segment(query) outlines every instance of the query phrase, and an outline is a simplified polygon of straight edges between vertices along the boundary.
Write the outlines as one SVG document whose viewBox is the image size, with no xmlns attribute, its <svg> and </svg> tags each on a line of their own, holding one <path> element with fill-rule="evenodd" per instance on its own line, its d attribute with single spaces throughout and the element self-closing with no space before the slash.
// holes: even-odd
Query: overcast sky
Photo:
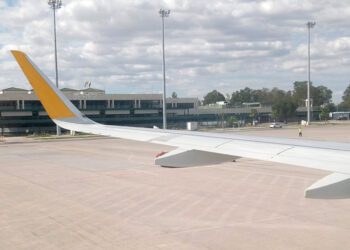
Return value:
<svg viewBox="0 0 350 250">
<path fill-rule="evenodd" d="M 161 93 L 162 84 L 161 19 L 158 12 L 161 7 L 171 9 L 170 17 L 165 20 L 167 78 L 168 94 L 175 90 L 180 97 L 201 97 L 215 88 L 225 94 L 245 87 L 256 88 L 269 88 L 276 87 L 286 90 L 291 89 L 294 81 L 307 79 L 307 33 L 306 22 L 314 19 L 317 23 L 311 34 L 312 38 L 312 81 L 317 85 L 324 85 L 333 90 L 333 101 L 340 101 L 342 93 L 350 82 L 350 4 L 349 0 L 275 0 L 260 1 L 256 0 L 151 0 L 63 0 L 63 7 L 58 11 L 57 20 L 59 76 L 61 87 L 84 88 L 84 81 L 92 81 L 92 87 L 104 89 L 108 92 L 119 93 Z M 12 86 L 30 89 L 26 80 L 8 50 L 19 49 L 27 53 L 50 78 L 54 80 L 54 59 L 52 11 L 45 0 L 0 0 L 0 89 Z"/>
</svg>

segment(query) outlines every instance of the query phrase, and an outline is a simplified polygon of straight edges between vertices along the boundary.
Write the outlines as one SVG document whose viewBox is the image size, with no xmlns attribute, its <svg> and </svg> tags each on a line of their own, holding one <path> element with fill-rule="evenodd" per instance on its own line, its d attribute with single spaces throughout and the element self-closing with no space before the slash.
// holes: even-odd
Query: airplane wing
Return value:
<svg viewBox="0 0 350 250">
<path fill-rule="evenodd" d="M 178 149 L 158 156 L 155 160 L 156 165 L 171 167 L 183 167 L 207 165 L 230 161 L 243 157 L 318 169 L 333 172 L 306 189 L 305 196 L 311 198 L 350 198 L 350 143 L 342 143 L 318 141 L 246 136 L 186 131 L 140 128 L 105 125 L 97 123 L 84 116 L 40 70 L 27 55 L 19 51 L 11 51 L 51 119 L 59 126 L 68 130 L 153 143 L 174 146 Z"/>
</svg>

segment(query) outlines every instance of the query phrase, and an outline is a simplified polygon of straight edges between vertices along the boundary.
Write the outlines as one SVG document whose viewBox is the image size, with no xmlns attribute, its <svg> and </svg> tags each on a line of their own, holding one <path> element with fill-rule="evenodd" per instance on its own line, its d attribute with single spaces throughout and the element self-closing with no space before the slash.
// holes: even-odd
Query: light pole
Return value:
<svg viewBox="0 0 350 250">
<path fill-rule="evenodd" d="M 48 3 L 53 10 L 54 31 L 54 38 L 55 56 L 55 64 L 56 82 L 56 87 L 58 88 L 58 73 L 57 56 L 57 48 L 56 29 L 56 9 L 57 9 L 61 8 L 62 4 L 62 1 L 60 0 L 49 0 Z M 56 128 L 57 136 L 61 135 L 61 129 L 57 124 Z"/>
<path fill-rule="evenodd" d="M 164 39 L 164 19 L 165 17 L 169 17 L 170 11 L 171 10 L 160 9 L 159 12 L 160 16 L 162 19 L 162 42 L 163 60 L 163 129 L 165 129 L 167 128 L 166 109 L 166 85 L 165 66 L 165 58 Z"/>
<path fill-rule="evenodd" d="M 311 28 L 313 28 L 316 24 L 316 22 L 312 22 L 310 21 L 306 23 L 308 30 L 308 75 L 307 92 L 307 123 L 309 126 L 311 118 L 310 113 L 311 113 L 310 102 L 310 81 L 311 83 L 310 76 L 310 32 Z"/>
</svg>

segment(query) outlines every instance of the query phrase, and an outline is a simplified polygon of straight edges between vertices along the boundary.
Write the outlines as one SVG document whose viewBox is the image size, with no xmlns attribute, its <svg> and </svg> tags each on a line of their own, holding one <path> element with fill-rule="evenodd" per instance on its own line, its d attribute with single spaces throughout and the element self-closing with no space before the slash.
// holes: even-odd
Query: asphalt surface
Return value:
<svg viewBox="0 0 350 250">
<path fill-rule="evenodd" d="M 161 151 L 168 151 L 173 148 L 119 139 L 99 138 L 36 141 L 26 138 L 5 138 L 5 142 L 0 142 L 0 249 L 350 249 L 350 200 L 317 200 L 304 198 L 304 189 L 329 173 L 321 171 L 248 159 L 212 166 L 176 169 L 154 166 L 154 156 Z M 304 138 L 350 142 L 350 125 L 314 126 L 304 129 Z M 243 134 L 297 138 L 297 129 L 284 128 L 241 131 Z"/>
</svg>

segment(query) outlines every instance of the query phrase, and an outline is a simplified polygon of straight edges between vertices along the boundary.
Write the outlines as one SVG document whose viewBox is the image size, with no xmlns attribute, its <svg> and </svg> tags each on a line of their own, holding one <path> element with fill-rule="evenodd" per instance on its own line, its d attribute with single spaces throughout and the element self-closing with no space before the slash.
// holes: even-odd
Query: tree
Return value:
<svg viewBox="0 0 350 250">
<path fill-rule="evenodd" d="M 259 89 L 251 89 L 247 87 L 238 91 L 233 92 L 229 101 L 231 106 L 238 106 L 245 102 L 258 102 L 264 105 L 273 105 L 287 99 L 300 106 L 305 106 L 305 100 L 307 97 L 307 81 L 297 81 L 293 83 L 293 87 L 294 87 L 292 91 L 286 91 L 276 88 L 269 89 L 265 88 Z M 331 103 L 332 91 L 326 87 L 321 85 L 321 86 L 314 87 L 311 82 L 310 87 L 310 95 L 313 100 L 313 106 L 319 106 Z M 349 90 L 349 96 L 350 94 L 350 88 Z M 349 102 L 350 105 L 350 99 Z"/>
<path fill-rule="evenodd" d="M 221 101 L 225 101 L 225 96 L 221 93 L 216 90 L 214 90 L 210 92 L 204 97 L 203 104 L 203 105 L 214 104 L 217 102 Z"/>
<path fill-rule="evenodd" d="M 174 91 L 171 96 L 172 96 L 173 100 L 174 99 L 178 98 L 178 96 L 176 92 Z"/>
<path fill-rule="evenodd" d="M 318 106 L 326 104 L 331 103 L 332 95 L 333 94 L 332 90 L 331 90 L 324 86 L 321 85 L 316 87 L 316 94 L 315 96 L 319 99 L 314 99 L 314 102 L 316 106 Z"/>
<path fill-rule="evenodd" d="M 237 118 L 235 116 L 231 116 L 227 118 L 227 123 L 229 127 L 233 127 L 233 125 L 237 122 Z"/>
<path fill-rule="evenodd" d="M 240 105 L 245 102 L 251 102 L 253 101 L 252 96 L 252 89 L 251 89 L 247 87 L 245 88 L 240 90 L 232 93 L 231 97 L 230 104 L 234 106 L 235 105 Z"/>
<path fill-rule="evenodd" d="M 281 100 L 272 106 L 272 114 L 275 119 L 282 120 L 286 120 L 291 117 L 295 115 L 295 112 L 298 106 L 296 103 L 295 103 L 290 99 L 284 99 L 286 100 Z"/>
<path fill-rule="evenodd" d="M 332 98 L 332 90 L 331 90 L 326 87 L 321 85 L 321 86 L 314 87 L 312 83 L 310 83 L 310 98 L 312 98 L 313 102 L 313 106 L 319 106 L 330 103 Z M 307 98 L 307 82 L 305 81 L 298 81 L 293 83 L 294 87 L 293 92 L 293 98 L 294 102 L 298 104 L 300 106 L 305 106 L 305 101 Z"/>
<path fill-rule="evenodd" d="M 322 107 L 319 115 L 321 121 L 322 120 L 328 120 L 330 111 L 328 108 L 328 106 L 323 106 L 325 107 Z"/>
<path fill-rule="evenodd" d="M 345 90 L 342 97 L 343 102 L 340 105 L 341 109 L 350 109 L 350 83 L 347 88 Z"/>
<path fill-rule="evenodd" d="M 293 83 L 293 101 L 299 105 L 300 106 L 305 106 L 305 99 L 307 99 L 307 82 L 305 81 L 297 81 Z M 310 85 L 310 90 L 311 90 L 312 84 L 311 82 Z M 311 91 L 309 92 L 311 93 Z"/>
<path fill-rule="evenodd" d="M 346 101 L 344 102 L 349 101 L 350 103 L 350 83 L 344 92 L 342 97 L 343 101 Z"/>
<path fill-rule="evenodd" d="M 290 99 L 291 95 L 291 92 L 286 92 L 275 87 L 270 92 L 268 96 L 268 100 L 266 100 L 266 104 L 268 104 L 272 105 L 277 103 L 281 101 L 287 99 L 285 98 Z"/>
<path fill-rule="evenodd" d="M 271 105 L 283 99 L 288 95 L 290 95 L 289 92 L 286 92 L 277 88 L 272 88 L 274 89 L 270 90 L 266 88 L 254 90 L 246 87 L 246 88 L 233 92 L 230 100 L 230 104 L 234 106 L 237 105 L 242 105 L 242 103 L 247 102 L 258 102 L 264 105 Z"/>
<path fill-rule="evenodd" d="M 251 109 L 249 116 L 250 116 L 253 120 L 257 117 L 258 113 L 257 109 Z"/>
</svg>

